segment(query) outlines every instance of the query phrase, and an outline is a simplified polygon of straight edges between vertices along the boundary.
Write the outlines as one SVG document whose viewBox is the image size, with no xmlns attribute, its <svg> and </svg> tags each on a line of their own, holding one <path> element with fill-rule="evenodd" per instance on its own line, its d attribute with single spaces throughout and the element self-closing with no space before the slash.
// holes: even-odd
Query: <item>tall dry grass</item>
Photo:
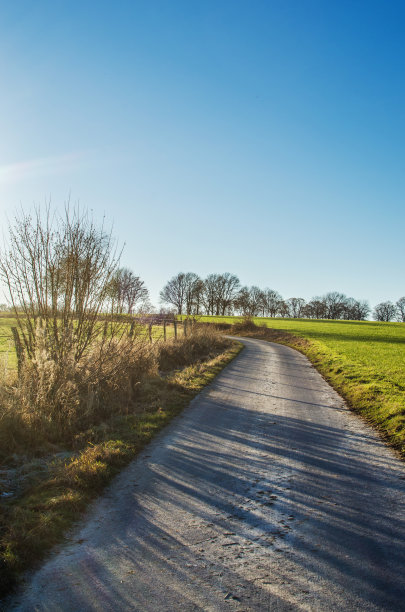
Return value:
<svg viewBox="0 0 405 612">
<path fill-rule="evenodd" d="M 22 451 L 23 447 L 40 446 L 45 440 L 52 443 L 67 442 L 79 431 L 117 412 L 126 411 L 133 398 L 137 388 L 144 378 L 157 373 L 157 347 L 149 344 L 143 337 L 112 339 L 108 344 L 96 342 L 79 362 L 75 360 L 73 350 L 66 353 L 63 360 L 56 360 L 48 349 L 45 333 L 37 332 L 37 342 L 32 360 L 23 361 L 17 378 L 3 380 L 0 389 L 0 456 Z"/>
<path fill-rule="evenodd" d="M 225 338 L 216 326 L 201 324 L 195 324 L 188 336 L 169 340 L 168 342 L 161 344 L 158 356 L 159 369 L 162 371 L 168 371 L 212 358 L 229 347 L 230 341 Z"/>
<path fill-rule="evenodd" d="M 18 377 L 4 381 L 0 385 L 0 459 L 15 453 L 25 453 L 31 449 L 48 447 L 52 444 L 71 444 L 77 434 L 115 414 L 125 414 L 131 407 L 144 381 L 158 375 L 158 371 L 166 372 L 213 358 L 227 348 L 231 343 L 213 326 L 195 325 L 186 337 L 151 344 L 143 335 L 113 339 L 109 342 L 96 342 L 79 362 L 75 361 L 73 351 L 66 353 L 63 360 L 56 360 L 49 349 L 45 331 L 37 330 L 35 351 L 32 359 L 23 361 Z"/>
</svg>

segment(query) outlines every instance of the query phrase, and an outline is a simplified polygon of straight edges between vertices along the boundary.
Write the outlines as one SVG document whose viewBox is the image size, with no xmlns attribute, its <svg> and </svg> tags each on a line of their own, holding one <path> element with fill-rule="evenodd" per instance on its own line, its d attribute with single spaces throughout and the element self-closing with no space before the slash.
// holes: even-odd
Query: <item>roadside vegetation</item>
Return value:
<svg viewBox="0 0 405 612">
<path fill-rule="evenodd" d="M 229 326 L 231 333 L 256 337 L 288 345 L 304 353 L 332 386 L 343 396 L 351 407 L 378 428 L 387 441 L 405 456 L 405 324 L 364 321 L 345 321 L 290 319 L 274 319 L 262 318 L 244 319 L 240 317 L 201 317 L 201 321 L 210 322 Z"/>
<path fill-rule="evenodd" d="M 22 571 L 36 563 L 63 535 L 89 503 L 121 468 L 225 366 L 241 348 L 210 326 L 191 324 L 176 338 L 168 334 L 165 342 L 151 334 L 139 318 L 132 319 L 137 305 L 147 303 L 148 295 L 142 281 L 128 270 L 119 268 L 119 256 L 112 237 L 85 215 L 67 209 L 64 217 L 54 217 L 38 210 L 33 216 L 22 214 L 10 227 L 9 242 L 0 259 L 0 273 L 12 306 L 11 316 L 1 319 L 3 361 L 0 373 L 0 594 L 4 595 L 13 587 Z M 10 347 L 10 331 L 13 327 L 13 343 Z"/>
<path fill-rule="evenodd" d="M 358 412 L 374 423 L 394 446 L 405 453 L 405 325 L 363 321 L 371 311 L 367 303 L 333 292 L 305 303 L 300 297 L 283 300 L 276 291 L 242 286 L 234 274 L 212 274 L 203 280 L 193 273 L 175 275 L 163 288 L 160 300 L 175 310 L 154 314 L 144 282 L 129 269 L 120 267 L 120 251 L 110 232 L 79 210 L 67 207 L 62 217 L 40 208 L 30 215 L 21 212 L 9 226 L 8 241 L 0 254 L 0 279 L 8 295 L 7 311 L 0 316 L 0 594 L 4 594 L 15 584 L 22 571 L 33 565 L 56 543 L 113 476 L 239 352 L 241 346 L 226 339 L 223 331 L 284 343 L 305 353 L 319 370 Z M 405 320 L 405 297 L 394 304 L 384 302 L 374 309 L 374 318 Z M 243 317 L 225 316 L 239 312 Z M 264 314 L 272 318 L 253 318 Z"/>
<path fill-rule="evenodd" d="M 155 367 L 143 378 L 130 402 L 123 403 L 115 402 L 109 414 L 100 415 L 85 425 L 51 440 L 41 431 L 25 429 L 25 445 L 21 436 L 13 441 L 13 452 L 8 454 L 11 433 L 16 431 L 13 423 L 12 429 L 4 416 L 0 422 L 1 447 L 2 451 L 1 466 L 3 500 L 0 507 L 0 596 L 4 596 L 16 583 L 21 572 L 33 566 L 56 544 L 62 540 L 66 531 L 80 516 L 86 507 L 124 466 L 128 464 L 156 433 L 185 408 L 194 396 L 204 388 L 243 347 L 225 340 L 217 331 L 205 329 L 195 331 L 191 337 L 168 341 L 161 356 L 159 350 L 163 345 L 154 345 Z"/>
</svg>

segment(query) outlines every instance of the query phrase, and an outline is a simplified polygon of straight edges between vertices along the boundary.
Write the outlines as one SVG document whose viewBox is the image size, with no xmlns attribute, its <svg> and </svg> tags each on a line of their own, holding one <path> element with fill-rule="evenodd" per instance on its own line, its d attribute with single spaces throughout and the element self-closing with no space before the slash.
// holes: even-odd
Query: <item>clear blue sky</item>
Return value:
<svg viewBox="0 0 405 612">
<path fill-rule="evenodd" d="M 275 288 L 286 298 L 298 295 L 307 299 L 333 289 L 372 303 L 404 296 L 405 156 L 405 3 L 401 1 L 223 0 L 98 2 L 19 1 L 0 3 L 0 212 L 2 225 L 20 203 L 27 209 L 50 198 L 57 208 L 69 197 L 114 223 L 114 233 L 126 245 L 122 262 L 144 278 L 156 305 L 162 284 L 178 271 L 237 273 L 243 283 Z"/>
</svg>

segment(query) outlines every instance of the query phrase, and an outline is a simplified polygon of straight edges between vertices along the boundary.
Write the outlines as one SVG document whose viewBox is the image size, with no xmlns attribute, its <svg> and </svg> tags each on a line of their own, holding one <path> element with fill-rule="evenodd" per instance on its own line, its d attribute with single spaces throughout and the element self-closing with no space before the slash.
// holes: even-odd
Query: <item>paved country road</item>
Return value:
<svg viewBox="0 0 405 612">
<path fill-rule="evenodd" d="M 343 611 L 405 610 L 405 467 L 362 420 L 347 409 L 339 396 L 329 387 L 304 356 L 287 347 L 251 339 L 241 339 L 246 348 L 189 407 L 145 449 L 92 508 L 85 521 L 72 536 L 71 543 L 54 556 L 29 580 L 23 593 L 8 608 L 29 611 L 195 611 L 296 610 Z"/>
</svg>

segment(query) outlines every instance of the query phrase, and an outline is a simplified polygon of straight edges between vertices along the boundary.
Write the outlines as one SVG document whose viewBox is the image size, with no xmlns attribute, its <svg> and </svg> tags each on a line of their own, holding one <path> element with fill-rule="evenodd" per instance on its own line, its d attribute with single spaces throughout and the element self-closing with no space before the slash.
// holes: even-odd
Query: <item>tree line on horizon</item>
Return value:
<svg viewBox="0 0 405 612">
<path fill-rule="evenodd" d="M 209 274 L 205 280 L 192 272 L 185 273 L 180 272 L 169 280 L 160 292 L 160 302 L 169 306 L 170 311 L 174 314 L 190 316 L 206 315 L 219 316 L 230 316 L 234 315 L 291 318 L 350 320 L 366 320 L 371 313 L 375 321 L 387 322 L 395 320 L 405 323 L 405 295 L 395 303 L 388 301 L 376 305 L 372 312 L 367 301 L 355 299 L 337 291 L 330 292 L 307 301 L 299 297 L 283 298 L 278 291 L 268 288 L 262 289 L 257 286 L 242 286 L 238 277 L 232 273 Z M 131 315 L 151 313 L 155 310 L 149 299 L 149 292 L 143 280 L 127 268 L 118 268 L 112 275 L 105 295 L 113 305 L 112 311 L 117 314 L 124 313 Z M 0 310 L 9 310 L 7 304 L 0 304 Z"/>
<path fill-rule="evenodd" d="M 70 206 L 68 201 L 63 215 L 58 217 L 49 205 L 44 208 L 36 207 L 32 213 L 20 212 L 9 226 L 9 240 L 0 251 L 0 280 L 9 298 L 9 304 L 0 304 L 0 310 L 13 311 L 18 317 L 20 312 L 35 322 L 37 317 L 59 316 L 67 310 L 77 319 L 92 312 L 95 318 L 98 314 L 152 315 L 157 312 L 150 301 L 149 292 L 143 280 L 131 270 L 120 266 L 121 252 L 111 234 L 104 226 L 98 227 L 86 210 Z M 221 274 L 211 273 L 204 279 L 194 272 L 180 272 L 168 281 L 160 292 L 160 302 L 170 307 L 161 309 L 161 314 L 226 316 L 230 315 L 322 319 L 366 320 L 372 311 L 367 301 L 355 299 L 337 291 L 330 292 L 307 301 L 300 297 L 283 298 L 279 292 L 273 289 L 242 285 L 237 275 L 227 272 Z M 405 321 L 405 295 L 395 303 L 386 301 L 376 305 L 372 312 L 373 318 L 378 321 Z M 52 247 L 52 254 L 54 261 L 49 260 Z M 112 260 L 107 267 L 108 256 Z M 54 234 L 50 229 L 54 223 Z"/>
<path fill-rule="evenodd" d="M 178 315 L 194 316 L 199 315 L 227 316 L 235 315 L 292 318 L 357 320 L 366 320 L 372 311 L 367 301 L 355 299 L 337 291 L 333 291 L 321 296 L 313 297 L 309 302 L 299 297 L 283 298 L 278 291 L 268 288 L 262 289 L 257 286 L 242 286 L 238 277 L 233 273 L 209 274 L 205 280 L 192 272 L 185 273 L 180 272 L 169 280 L 160 292 L 160 299 L 162 303 L 170 305 Z M 371 314 L 376 321 L 391 321 L 395 319 L 405 323 L 405 297 L 401 297 L 395 304 L 389 301 L 376 305 Z"/>
</svg>

